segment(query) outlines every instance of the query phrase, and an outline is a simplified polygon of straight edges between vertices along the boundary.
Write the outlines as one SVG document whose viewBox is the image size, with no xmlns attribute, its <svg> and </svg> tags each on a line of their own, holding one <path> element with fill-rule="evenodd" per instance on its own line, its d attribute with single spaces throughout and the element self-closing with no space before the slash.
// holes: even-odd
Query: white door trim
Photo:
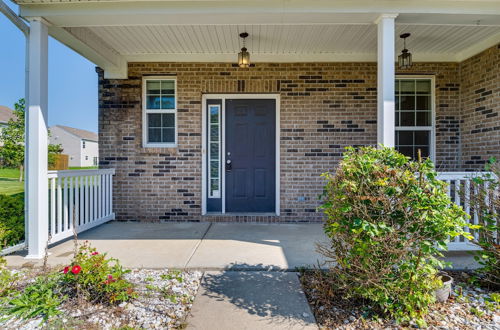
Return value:
<svg viewBox="0 0 500 330">
<path fill-rule="evenodd" d="M 207 163 L 207 113 L 206 109 L 207 105 L 206 101 L 209 99 L 215 99 L 223 101 L 221 109 L 222 113 L 222 127 L 221 131 L 222 141 L 222 151 L 221 172 L 223 172 L 225 167 L 225 103 L 227 99 L 271 99 L 275 100 L 276 123 L 275 136 L 275 208 L 275 213 L 278 217 L 280 214 L 280 94 L 204 94 L 202 97 L 202 209 L 202 215 L 207 215 Z M 221 174 L 222 206 L 222 214 L 225 214 L 225 188 L 224 190 L 225 180 L 224 175 Z"/>
</svg>

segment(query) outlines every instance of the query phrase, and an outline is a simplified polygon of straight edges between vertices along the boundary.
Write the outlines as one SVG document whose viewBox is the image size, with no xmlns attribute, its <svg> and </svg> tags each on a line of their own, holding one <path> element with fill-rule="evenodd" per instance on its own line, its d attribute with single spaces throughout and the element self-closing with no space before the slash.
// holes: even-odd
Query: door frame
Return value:
<svg viewBox="0 0 500 330">
<path fill-rule="evenodd" d="M 216 99 L 222 101 L 221 112 L 221 122 L 222 126 L 221 133 L 221 151 L 222 155 L 221 166 L 221 172 L 225 173 L 224 169 L 226 160 L 225 145 L 225 129 L 226 125 L 225 104 L 227 99 L 270 99 L 275 100 L 276 129 L 275 130 L 275 215 L 280 216 L 280 94 L 202 94 L 202 101 L 202 169 L 202 215 L 207 215 L 207 172 L 207 114 L 207 99 Z M 225 175 L 221 175 L 221 179 L 220 186 L 222 190 L 221 199 L 222 197 L 222 214 L 225 214 Z M 252 215 L 252 213 L 240 213 L 247 215 Z"/>
</svg>

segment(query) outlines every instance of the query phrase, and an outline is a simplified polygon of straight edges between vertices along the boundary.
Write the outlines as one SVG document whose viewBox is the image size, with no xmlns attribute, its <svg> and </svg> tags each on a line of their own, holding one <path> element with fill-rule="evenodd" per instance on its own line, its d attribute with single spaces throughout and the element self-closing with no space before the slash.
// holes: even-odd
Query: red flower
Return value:
<svg viewBox="0 0 500 330">
<path fill-rule="evenodd" d="M 72 267 L 71 272 L 76 275 L 79 273 L 80 273 L 81 269 L 82 268 L 78 265 L 76 265 Z"/>
<path fill-rule="evenodd" d="M 91 253 L 92 256 L 100 254 L 96 251 L 95 251 Z"/>
<path fill-rule="evenodd" d="M 66 274 L 67 274 L 70 268 L 71 267 L 67 266 L 65 268 L 64 266 L 63 273 Z"/>
</svg>

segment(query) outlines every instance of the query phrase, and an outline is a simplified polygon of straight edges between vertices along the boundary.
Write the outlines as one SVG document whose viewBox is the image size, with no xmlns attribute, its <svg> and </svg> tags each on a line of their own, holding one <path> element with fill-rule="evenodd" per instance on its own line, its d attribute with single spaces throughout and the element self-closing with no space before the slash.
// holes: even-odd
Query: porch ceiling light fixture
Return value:
<svg viewBox="0 0 500 330">
<path fill-rule="evenodd" d="M 406 48 L 406 38 L 407 38 L 412 34 L 408 33 L 404 33 L 399 36 L 403 39 L 404 45 L 402 52 L 398 57 L 398 64 L 399 68 L 404 69 L 410 68 L 412 65 L 412 54 Z"/>
<path fill-rule="evenodd" d="M 246 68 L 250 67 L 250 54 L 245 46 L 245 40 L 248 36 L 248 32 L 244 32 L 239 35 L 243 40 L 243 46 L 238 54 L 238 66 L 242 68 Z"/>
</svg>

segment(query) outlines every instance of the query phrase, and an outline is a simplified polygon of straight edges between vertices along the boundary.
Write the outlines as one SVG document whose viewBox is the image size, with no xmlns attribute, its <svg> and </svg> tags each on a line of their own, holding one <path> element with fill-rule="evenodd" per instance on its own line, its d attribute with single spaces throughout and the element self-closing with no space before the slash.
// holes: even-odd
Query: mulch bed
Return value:
<svg viewBox="0 0 500 330">
<path fill-rule="evenodd" d="M 301 282 L 311 308 L 321 329 L 396 329 L 416 327 L 415 323 L 403 326 L 397 324 L 393 321 L 384 319 L 372 311 L 367 301 L 359 299 L 347 299 L 343 297 L 341 292 L 336 292 L 327 275 L 324 271 L 314 270 L 304 272 L 301 276 Z M 492 291 L 472 286 L 466 283 L 471 274 L 460 272 L 448 272 L 454 279 L 451 296 L 446 303 L 436 303 L 430 309 L 430 313 L 426 316 L 426 321 L 430 329 L 500 329 L 500 311 L 497 304 L 491 302 Z"/>
</svg>

